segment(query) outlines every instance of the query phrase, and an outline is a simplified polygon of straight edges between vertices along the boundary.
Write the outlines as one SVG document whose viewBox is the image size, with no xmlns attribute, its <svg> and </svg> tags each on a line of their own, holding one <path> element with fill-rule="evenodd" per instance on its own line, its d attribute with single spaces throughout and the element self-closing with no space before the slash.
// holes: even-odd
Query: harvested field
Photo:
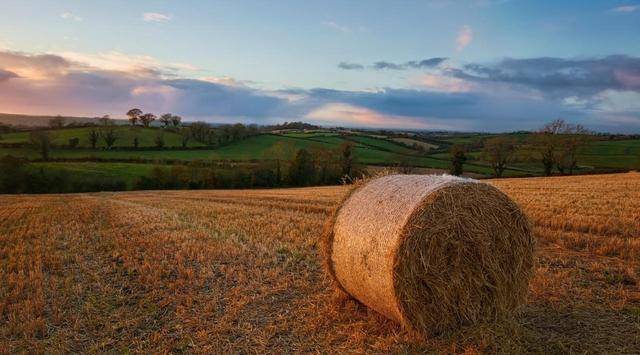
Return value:
<svg viewBox="0 0 640 355">
<path fill-rule="evenodd" d="M 240 191 L 166 191 L 33 196 L 0 196 L 0 350 L 12 352 L 105 352 L 276 352 L 384 352 L 445 351 L 449 352 L 620 353 L 640 353 L 640 173 L 611 175 L 497 180 L 492 182 L 520 204 L 533 222 L 537 243 L 537 269 L 529 288 L 529 300 L 517 322 L 496 328 L 482 327 L 447 336 L 423 340 L 402 331 L 400 327 L 353 301 L 336 298 L 322 269 L 317 248 L 325 219 L 345 192 L 345 187 Z"/>
</svg>

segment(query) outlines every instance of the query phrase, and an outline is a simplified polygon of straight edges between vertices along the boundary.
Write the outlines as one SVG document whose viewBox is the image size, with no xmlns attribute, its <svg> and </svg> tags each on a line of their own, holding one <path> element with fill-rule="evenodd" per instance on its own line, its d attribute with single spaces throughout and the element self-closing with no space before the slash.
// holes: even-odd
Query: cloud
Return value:
<svg viewBox="0 0 640 355">
<path fill-rule="evenodd" d="M 350 27 L 343 25 L 337 23 L 332 21 L 323 21 L 322 24 L 327 27 L 338 32 L 345 33 L 350 33 L 353 31 Z"/>
<path fill-rule="evenodd" d="M 384 61 L 377 61 L 368 67 L 375 70 L 396 70 L 419 69 L 425 69 L 434 68 L 438 66 L 448 59 L 444 57 L 436 57 L 415 61 L 409 61 L 402 63 L 396 63 Z M 342 62 L 338 64 L 339 69 L 350 70 L 360 70 L 365 68 L 365 66 L 357 63 Z"/>
<path fill-rule="evenodd" d="M 461 29 L 456 39 L 456 49 L 457 51 L 461 51 L 465 48 L 472 42 L 473 38 L 473 33 L 471 27 L 467 25 L 466 25 L 461 28 Z"/>
<path fill-rule="evenodd" d="M 447 73 L 458 78 L 473 82 L 482 83 L 491 82 L 518 85 L 538 90 L 551 95 L 572 96 L 591 96 L 608 89 L 617 90 L 627 90 L 640 92 L 640 57 L 634 57 L 623 55 L 612 55 L 603 58 L 587 59 L 569 59 L 546 57 L 523 59 L 505 59 L 493 64 L 467 64 L 461 69 L 449 69 Z"/>
<path fill-rule="evenodd" d="M 419 61 L 410 61 L 406 63 L 405 62 L 405 66 L 413 68 L 430 68 L 435 67 L 439 65 L 448 59 L 449 58 L 441 57 L 436 57 L 432 58 L 426 59 Z"/>
<path fill-rule="evenodd" d="M 372 65 L 373 69 L 379 70 L 383 70 L 387 69 L 392 70 L 403 70 L 405 67 L 402 65 L 384 61 L 380 61 L 376 62 Z"/>
<path fill-rule="evenodd" d="M 592 128 L 620 131 L 640 131 L 636 122 L 640 120 L 640 77 L 636 57 L 614 56 L 597 59 L 572 59 L 550 58 L 506 59 L 493 63 L 471 63 L 461 66 L 435 67 L 413 79 L 412 88 L 384 88 L 373 90 L 339 90 L 322 88 L 266 90 L 252 87 L 250 82 L 224 77 L 192 78 L 188 65 L 181 69 L 151 57 L 119 53 L 102 55 L 76 54 L 70 55 L 40 54 L 0 51 L 0 108 L 6 112 L 33 114 L 54 114 L 92 116 L 107 114 L 120 118 L 131 106 L 152 112 L 172 112 L 191 120 L 199 119 L 218 122 L 244 121 L 265 124 L 303 119 L 329 125 L 382 127 L 388 128 L 502 131 L 537 128 L 550 119 L 564 117 Z"/>
<path fill-rule="evenodd" d="M 341 62 L 338 64 L 338 68 L 346 70 L 360 70 L 364 69 L 364 66 L 362 64 L 345 62 Z"/>
<path fill-rule="evenodd" d="M 66 52 L 58 53 L 60 56 L 76 62 L 81 63 L 94 68 L 99 68 L 103 70 L 118 71 L 134 73 L 141 75 L 155 74 L 167 77 L 174 77 L 184 72 L 194 72 L 198 70 L 195 66 L 184 63 L 167 63 L 161 62 L 151 56 L 143 55 L 133 55 L 115 51 L 110 52 L 96 53 Z"/>
<path fill-rule="evenodd" d="M 63 12 L 65 13 L 61 13 L 60 16 L 62 19 L 74 21 L 79 22 L 83 21 L 83 18 L 74 14 L 70 12 Z"/>
<path fill-rule="evenodd" d="M 471 91 L 475 88 L 474 84 L 465 80 L 440 74 L 427 73 L 413 80 L 412 82 L 414 86 L 428 90 L 453 93 L 458 92 L 467 92 Z"/>
<path fill-rule="evenodd" d="M 29 54 L 20 52 L 8 51 L 0 51 L 0 69 L 12 72 L 16 75 L 24 78 L 39 79 L 45 78 L 66 72 L 73 64 L 68 60 L 59 56 L 47 54 Z"/>
<path fill-rule="evenodd" d="M 18 75 L 10 71 L 0 69 L 0 82 L 5 81 L 10 79 L 19 77 Z"/>
<path fill-rule="evenodd" d="M 613 12 L 622 13 L 627 13 L 634 12 L 638 10 L 640 10 L 640 5 L 625 5 L 623 6 L 619 6 L 614 8 L 609 11 Z"/>
<path fill-rule="evenodd" d="M 439 126 L 430 124 L 424 120 L 415 118 L 398 116 L 393 116 L 381 114 L 373 110 L 342 103 L 330 103 L 322 106 L 312 111 L 305 116 L 305 119 L 326 125 L 353 127 L 386 128 L 391 127 L 409 129 L 443 129 Z"/>
<path fill-rule="evenodd" d="M 166 22 L 172 20 L 172 15 L 162 14 L 164 13 L 149 12 L 145 12 L 147 13 L 143 13 L 142 17 L 145 22 Z"/>
</svg>

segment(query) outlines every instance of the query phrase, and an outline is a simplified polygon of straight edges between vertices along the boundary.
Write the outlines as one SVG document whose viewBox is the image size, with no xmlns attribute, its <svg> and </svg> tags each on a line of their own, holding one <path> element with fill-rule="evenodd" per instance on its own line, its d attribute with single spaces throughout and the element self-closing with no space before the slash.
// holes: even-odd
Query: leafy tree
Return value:
<svg viewBox="0 0 640 355">
<path fill-rule="evenodd" d="M 193 138 L 198 141 L 202 143 L 206 143 L 208 139 L 208 135 L 211 128 L 211 127 L 208 123 L 200 121 L 198 121 L 190 124 L 190 131 Z"/>
<path fill-rule="evenodd" d="M 282 184 L 283 180 L 283 171 L 284 171 L 286 162 L 290 160 L 292 155 L 294 151 L 294 145 L 290 142 L 277 141 L 264 152 L 263 160 L 271 160 L 274 162 L 275 178 L 277 186 Z"/>
<path fill-rule="evenodd" d="M 312 185 L 314 181 L 315 170 L 311 154 L 305 149 L 300 149 L 297 153 L 295 157 L 290 166 L 289 173 L 289 180 L 293 186 L 305 186 Z"/>
<path fill-rule="evenodd" d="M 23 192 L 27 173 L 25 169 L 27 162 L 23 159 L 9 155 L 0 158 L 0 193 L 19 193 Z"/>
<path fill-rule="evenodd" d="M 502 136 L 499 136 L 487 139 L 484 143 L 483 152 L 484 158 L 490 163 L 493 169 L 495 177 L 502 177 L 504 171 L 514 155 L 516 146 L 512 139 Z"/>
<path fill-rule="evenodd" d="M 463 166 L 467 159 L 466 152 L 467 148 L 463 145 L 458 144 L 454 144 L 450 150 L 451 161 L 452 165 L 451 168 L 450 173 L 457 176 L 462 175 L 463 171 Z"/>
<path fill-rule="evenodd" d="M 44 131 L 31 131 L 30 136 L 30 140 L 33 145 L 38 149 L 43 160 L 48 160 L 51 147 L 51 138 L 48 132 Z"/>
<path fill-rule="evenodd" d="M 161 123 L 163 128 L 166 128 L 171 124 L 173 115 L 169 113 L 167 113 L 160 116 L 159 120 Z"/>
<path fill-rule="evenodd" d="M 50 119 L 48 123 L 51 128 L 58 129 L 62 128 L 65 126 L 66 120 L 64 117 L 58 115 L 54 118 Z"/>
<path fill-rule="evenodd" d="M 139 115 L 139 119 L 143 126 L 148 128 L 150 126 L 151 122 L 155 121 L 156 117 L 154 114 L 150 113 L 147 113 L 140 116 Z"/>
<path fill-rule="evenodd" d="M 356 175 L 356 167 L 357 163 L 356 158 L 354 154 L 353 148 L 353 144 L 351 142 L 345 141 L 338 147 L 339 163 L 341 171 L 341 176 L 351 178 Z"/>
<path fill-rule="evenodd" d="M 314 148 L 311 150 L 316 172 L 317 170 L 317 183 L 322 184 L 332 184 L 338 182 L 340 177 L 335 157 L 332 151 L 327 149 L 321 148 Z"/>
<path fill-rule="evenodd" d="M 237 141 L 246 137 L 246 126 L 240 123 L 236 123 L 229 128 L 230 130 L 231 140 L 233 141 Z"/>
<path fill-rule="evenodd" d="M 132 126 L 134 126 L 137 124 L 139 117 L 143 114 L 142 110 L 141 110 L 137 108 L 134 108 L 130 110 L 125 114 L 129 117 L 129 120 Z"/>
<path fill-rule="evenodd" d="M 107 149 L 111 149 L 112 147 L 115 143 L 118 138 L 116 130 L 113 128 L 106 128 L 102 130 L 101 134 L 107 148 Z"/>
<path fill-rule="evenodd" d="M 93 128 L 89 130 L 88 134 L 88 138 L 92 149 L 95 149 L 100 136 L 99 131 Z"/>
<path fill-rule="evenodd" d="M 75 137 L 69 139 L 69 147 L 72 148 L 76 148 L 79 144 L 79 138 Z"/>
</svg>

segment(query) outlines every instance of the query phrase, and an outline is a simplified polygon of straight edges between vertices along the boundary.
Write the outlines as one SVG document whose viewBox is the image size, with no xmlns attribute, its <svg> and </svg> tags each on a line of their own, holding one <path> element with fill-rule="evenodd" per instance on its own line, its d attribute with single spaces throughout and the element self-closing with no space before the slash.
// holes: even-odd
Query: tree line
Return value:
<svg viewBox="0 0 640 355">
<path fill-rule="evenodd" d="M 31 163 L 25 159 L 7 155 L 0 158 L 0 194 L 35 193 L 60 193 L 81 192 L 104 191 L 121 191 L 126 189 L 126 183 L 120 179 L 101 177 L 88 177 L 71 174 L 63 170 L 55 170 L 33 167 Z"/>
<path fill-rule="evenodd" d="M 220 147 L 253 136 L 261 132 L 256 124 L 246 125 L 239 123 L 214 126 L 208 123 L 199 121 L 183 125 L 181 116 L 167 113 L 160 116 L 161 128 L 154 137 L 154 149 L 165 149 L 165 131 L 175 132 L 181 136 L 181 148 L 188 148 L 189 142 L 193 140 L 205 144 L 210 147 Z M 97 149 L 100 143 L 104 144 L 104 149 L 111 150 L 117 142 L 123 143 L 117 126 L 107 115 L 98 119 L 98 124 L 86 125 L 89 129 L 85 135 L 91 149 Z M 51 150 L 54 146 L 51 132 L 44 130 L 31 130 L 29 137 L 29 142 L 39 153 L 43 161 L 49 160 Z M 126 113 L 131 127 L 141 127 L 148 128 L 158 117 L 152 113 L 143 113 L 141 109 L 133 108 Z M 55 129 L 67 127 L 65 118 L 59 116 L 49 120 L 49 127 Z M 80 140 L 77 136 L 69 139 L 63 147 L 73 149 L 79 146 Z M 129 148 L 140 149 L 140 136 L 136 133 L 129 143 Z"/>
<path fill-rule="evenodd" d="M 135 189 L 193 189 L 294 187 L 337 184 L 345 180 L 349 180 L 362 174 L 362 169 L 355 156 L 352 143 L 346 142 L 332 150 L 320 148 L 300 149 L 296 150 L 292 145 L 278 142 L 267 151 L 263 160 L 256 164 L 222 163 L 202 161 L 191 162 L 185 165 L 155 166 L 149 176 L 140 176 L 134 184 Z M 37 167 L 27 160 L 8 155 L 0 158 L 0 193 L 55 193 L 127 190 L 127 185 L 123 180 L 119 179 L 71 174 L 63 170 L 55 170 Z"/>
<path fill-rule="evenodd" d="M 174 165 L 170 167 L 155 166 L 150 175 L 140 177 L 135 184 L 137 189 L 201 189 L 224 188 L 255 188 L 295 187 L 337 184 L 345 180 L 349 180 L 362 174 L 363 170 L 356 160 L 353 149 L 353 145 L 349 142 L 344 143 L 334 150 L 318 148 L 300 149 L 294 152 L 294 148 L 290 145 L 278 141 L 264 154 L 271 158 L 262 160 L 256 164 L 238 164 L 226 163 L 221 166 L 211 162 L 192 162 L 186 165 Z M 293 152 L 293 158 L 289 158 Z"/>
</svg>

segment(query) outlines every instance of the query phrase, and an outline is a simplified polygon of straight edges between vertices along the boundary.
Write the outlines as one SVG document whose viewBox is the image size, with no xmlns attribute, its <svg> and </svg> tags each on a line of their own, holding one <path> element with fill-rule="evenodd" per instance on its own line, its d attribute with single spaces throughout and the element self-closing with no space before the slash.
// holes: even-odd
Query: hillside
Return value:
<svg viewBox="0 0 640 355">
<path fill-rule="evenodd" d="M 162 136 L 164 142 L 164 146 L 170 148 L 181 147 L 182 141 L 182 136 L 175 132 L 167 130 L 161 130 L 157 128 L 131 127 L 129 126 L 113 126 L 117 138 L 113 147 L 116 148 L 133 148 L 134 137 L 138 137 L 140 148 L 156 147 L 155 141 L 158 136 Z M 68 128 L 49 130 L 44 130 L 51 135 L 52 144 L 59 147 L 64 147 L 69 145 L 69 140 L 73 138 L 80 139 L 77 148 L 91 148 L 89 137 L 89 131 L 99 131 L 100 127 L 83 127 L 81 128 Z M 14 133 L 7 133 L 0 136 L 0 144 L 25 144 L 29 143 L 29 132 L 16 132 Z M 192 139 L 187 144 L 187 148 L 200 147 L 206 146 L 205 145 Z M 103 139 L 99 139 L 95 148 L 105 148 L 106 146 Z"/>
<path fill-rule="evenodd" d="M 217 126 L 192 124 L 181 128 L 167 128 L 119 125 L 88 127 L 68 127 L 44 130 L 51 139 L 51 149 L 48 153 L 48 161 L 43 161 L 42 154 L 31 141 L 31 132 L 24 130 L 0 134 L 0 159 L 8 155 L 26 159 L 33 176 L 29 180 L 32 186 L 37 186 L 39 181 L 66 180 L 65 188 L 41 189 L 50 192 L 70 192 L 69 188 L 79 184 L 85 186 L 82 191 L 99 191 L 105 181 L 112 181 L 112 185 L 134 189 L 138 180 L 150 177 L 160 167 L 166 171 L 189 170 L 192 180 L 195 175 L 200 175 L 197 181 L 159 185 L 154 188 L 171 188 L 205 185 L 204 180 L 208 181 L 206 188 L 213 188 L 213 175 L 219 175 L 222 187 L 285 187 L 288 169 L 300 150 L 304 149 L 309 152 L 316 171 L 312 175 L 319 175 L 333 165 L 332 179 L 313 176 L 304 185 L 337 183 L 339 179 L 335 177 L 342 147 L 346 142 L 352 146 L 352 158 L 359 171 L 371 171 L 389 167 L 407 172 L 448 172 L 452 165 L 451 149 L 456 145 L 465 145 L 466 159 L 463 164 L 463 174 L 475 177 L 491 177 L 495 173 L 483 150 L 484 140 L 500 137 L 516 142 L 514 155 L 508 160 L 503 176 L 508 177 L 540 176 L 545 174 L 533 134 L 525 132 L 498 134 L 476 133 L 363 131 L 340 129 L 325 129 L 294 122 L 288 125 L 304 127 L 283 129 L 279 126 L 258 128 L 240 125 L 241 131 L 234 132 L 238 125 Z M 576 166 L 572 173 L 585 174 L 626 171 L 640 169 L 640 139 L 633 136 L 615 136 L 593 135 L 586 137 L 587 143 L 576 152 Z M 112 148 L 107 150 L 103 133 L 113 130 L 116 138 Z M 193 165 L 210 167 L 209 178 L 193 171 Z M 90 137 L 91 131 L 99 134 L 95 150 L 91 148 Z M 568 173 L 553 166 L 553 173 Z M 278 160 L 279 172 L 272 165 Z M 256 171 L 269 167 L 272 171 Z M 32 188 L 22 191 L 41 191 Z M 279 176 L 276 183 L 272 175 Z M 160 139 L 162 147 L 157 146 Z M 183 176 L 182 181 L 190 179 Z"/>
<path fill-rule="evenodd" d="M 296 352 L 397 353 L 431 352 L 640 353 L 640 230 L 636 220 L 640 205 L 640 173 L 614 175 L 496 180 L 491 181 L 519 203 L 534 224 L 538 256 L 537 272 L 530 284 L 530 299 L 517 322 L 494 329 L 483 327 L 454 335 L 421 340 L 353 301 L 336 298 L 320 268 L 318 245 L 323 223 L 346 191 L 344 187 L 321 187 L 301 189 L 137 192 L 30 196 L 1 196 L 0 201 L 0 264 L 0 312 L 4 315 L 0 332 L 0 348 L 10 352 L 175 352 L 222 353 L 265 352 L 288 353 Z"/>
</svg>

